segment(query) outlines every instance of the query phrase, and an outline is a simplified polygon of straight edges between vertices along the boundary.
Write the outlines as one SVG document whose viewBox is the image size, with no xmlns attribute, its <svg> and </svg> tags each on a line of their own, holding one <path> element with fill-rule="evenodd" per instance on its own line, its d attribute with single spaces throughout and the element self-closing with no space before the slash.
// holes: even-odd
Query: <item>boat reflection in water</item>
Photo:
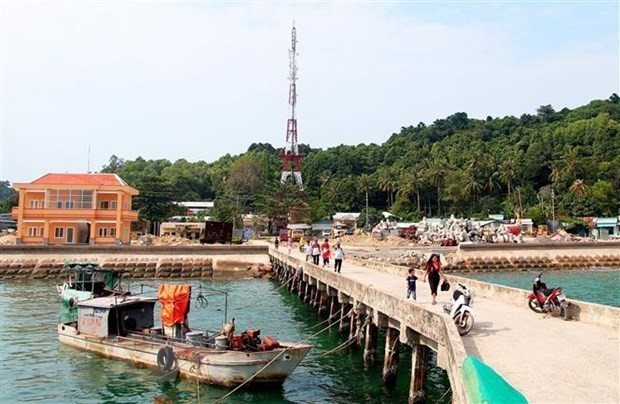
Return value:
<svg viewBox="0 0 620 404">
<path fill-rule="evenodd" d="M 309 345 L 280 342 L 271 337 L 260 338 L 260 330 L 248 330 L 238 335 L 234 335 L 234 320 L 216 332 L 191 330 L 187 321 L 191 299 L 191 285 L 169 285 L 163 284 L 159 286 L 157 298 L 138 296 L 112 296 L 96 298 L 77 302 L 77 321 L 60 322 L 58 326 L 59 342 L 110 358 L 131 361 L 135 366 L 153 368 L 163 375 L 174 378 L 178 375 L 205 383 L 230 386 L 249 384 L 282 383 L 294 370 L 310 349 Z M 161 304 L 162 327 L 155 327 L 154 309 L 158 300 Z"/>
</svg>

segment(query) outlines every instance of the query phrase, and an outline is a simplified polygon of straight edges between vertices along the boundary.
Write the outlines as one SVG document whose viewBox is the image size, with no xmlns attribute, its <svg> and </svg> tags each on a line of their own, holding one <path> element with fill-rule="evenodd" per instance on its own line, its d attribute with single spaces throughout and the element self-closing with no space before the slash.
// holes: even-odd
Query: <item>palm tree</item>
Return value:
<svg viewBox="0 0 620 404">
<path fill-rule="evenodd" d="M 507 186 L 508 196 L 510 196 L 513 182 L 516 176 L 516 164 L 514 158 L 510 158 L 503 161 L 500 165 L 499 170 L 499 180 Z"/>
<path fill-rule="evenodd" d="M 465 185 L 465 190 L 469 193 L 471 193 L 474 204 L 476 201 L 476 197 L 484 188 L 483 184 L 476 178 L 473 172 L 470 172 L 468 175 L 467 181 Z"/>
<path fill-rule="evenodd" d="M 428 165 L 426 172 L 427 177 L 428 177 L 431 184 L 436 187 L 437 191 L 437 196 L 438 216 L 441 211 L 440 198 L 441 200 L 441 188 L 445 185 L 445 181 L 447 170 L 447 165 L 446 161 L 438 160 L 432 160 Z"/>
<path fill-rule="evenodd" d="M 380 190 L 387 193 L 388 199 L 388 208 L 392 206 L 394 197 L 393 193 L 397 187 L 397 183 L 392 169 L 382 169 L 378 175 L 378 179 L 377 184 Z"/>
<path fill-rule="evenodd" d="M 562 160 L 564 167 L 564 173 L 567 179 L 572 180 L 576 178 L 583 173 L 583 163 L 580 152 L 579 147 L 575 147 L 569 146 L 566 151 L 560 158 Z"/>
<path fill-rule="evenodd" d="M 486 180 L 485 188 L 489 193 L 493 193 L 493 191 L 500 188 L 499 178 L 499 175 L 497 171 L 493 171 L 488 177 L 487 182 Z"/>
<path fill-rule="evenodd" d="M 401 173 L 399 180 L 399 188 L 397 194 L 399 194 L 408 197 L 413 194 L 417 196 L 417 208 L 420 212 L 420 190 L 422 186 L 422 179 L 420 175 L 418 170 L 412 168 Z"/>
<path fill-rule="evenodd" d="M 569 189 L 572 194 L 582 196 L 586 195 L 587 191 L 587 187 L 583 179 L 576 179 L 571 185 Z"/>
</svg>

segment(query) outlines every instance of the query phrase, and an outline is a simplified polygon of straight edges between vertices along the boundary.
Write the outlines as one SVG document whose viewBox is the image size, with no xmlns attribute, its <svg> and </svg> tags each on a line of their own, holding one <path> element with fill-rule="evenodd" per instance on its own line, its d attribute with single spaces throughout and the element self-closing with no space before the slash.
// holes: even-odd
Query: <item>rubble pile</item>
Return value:
<svg viewBox="0 0 620 404">
<path fill-rule="evenodd" d="M 374 233 L 372 234 L 346 235 L 336 239 L 346 246 L 358 246 L 375 247 L 398 246 L 412 246 L 415 244 L 410 241 L 396 236 L 387 235 L 385 239 L 378 239 Z"/>
<path fill-rule="evenodd" d="M 16 245 L 16 239 L 15 235 L 11 234 L 3 234 L 1 235 L 0 236 L 0 245 Z"/>
<path fill-rule="evenodd" d="M 502 224 L 498 227 L 482 227 L 478 224 L 468 219 L 456 219 L 453 214 L 445 224 L 430 225 L 425 216 L 419 224 L 417 231 L 417 235 L 420 244 L 434 244 L 443 242 L 446 240 L 453 240 L 457 243 L 468 242 L 506 243 L 523 242 L 522 235 L 516 236 L 509 232 L 506 226 Z"/>
<path fill-rule="evenodd" d="M 145 236 L 140 236 L 136 242 L 137 245 L 143 245 L 166 246 L 187 245 L 191 245 L 196 243 L 196 241 L 181 237 L 180 236 L 170 235 L 159 237 L 151 235 L 143 235 Z"/>
</svg>

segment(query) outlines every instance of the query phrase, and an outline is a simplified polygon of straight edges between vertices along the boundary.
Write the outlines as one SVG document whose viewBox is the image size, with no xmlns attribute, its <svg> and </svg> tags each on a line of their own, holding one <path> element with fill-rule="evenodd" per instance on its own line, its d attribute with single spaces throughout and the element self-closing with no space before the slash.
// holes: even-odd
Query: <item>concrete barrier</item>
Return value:
<svg viewBox="0 0 620 404">
<path fill-rule="evenodd" d="M 448 272 L 447 275 L 451 283 L 461 283 L 475 291 L 477 296 L 485 297 L 492 300 L 527 308 L 527 297 L 530 291 L 511 287 L 493 284 L 458 276 Z M 616 330 L 620 329 L 620 308 L 593 303 L 572 299 L 567 299 L 571 304 L 571 313 L 573 320 L 575 320 L 611 328 Z M 407 273 L 407 268 L 389 264 L 366 262 L 362 260 L 354 260 L 355 264 L 369 267 L 376 270 L 404 277 Z M 416 269 L 416 276 L 420 277 L 424 276 L 424 270 Z"/>
</svg>

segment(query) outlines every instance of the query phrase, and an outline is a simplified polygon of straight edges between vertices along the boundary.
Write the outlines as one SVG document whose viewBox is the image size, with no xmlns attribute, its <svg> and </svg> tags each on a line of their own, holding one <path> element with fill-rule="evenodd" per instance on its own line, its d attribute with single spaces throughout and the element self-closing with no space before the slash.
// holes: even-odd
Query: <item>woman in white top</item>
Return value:
<svg viewBox="0 0 620 404">
<path fill-rule="evenodd" d="M 306 259 L 306 263 L 309 259 L 309 258 L 312 254 L 312 245 L 309 243 L 308 243 L 305 248 Z"/>
<path fill-rule="evenodd" d="M 335 263 L 334 272 L 340 273 L 343 259 L 344 259 L 344 252 L 339 242 L 338 242 L 334 248 L 334 261 Z"/>
</svg>

